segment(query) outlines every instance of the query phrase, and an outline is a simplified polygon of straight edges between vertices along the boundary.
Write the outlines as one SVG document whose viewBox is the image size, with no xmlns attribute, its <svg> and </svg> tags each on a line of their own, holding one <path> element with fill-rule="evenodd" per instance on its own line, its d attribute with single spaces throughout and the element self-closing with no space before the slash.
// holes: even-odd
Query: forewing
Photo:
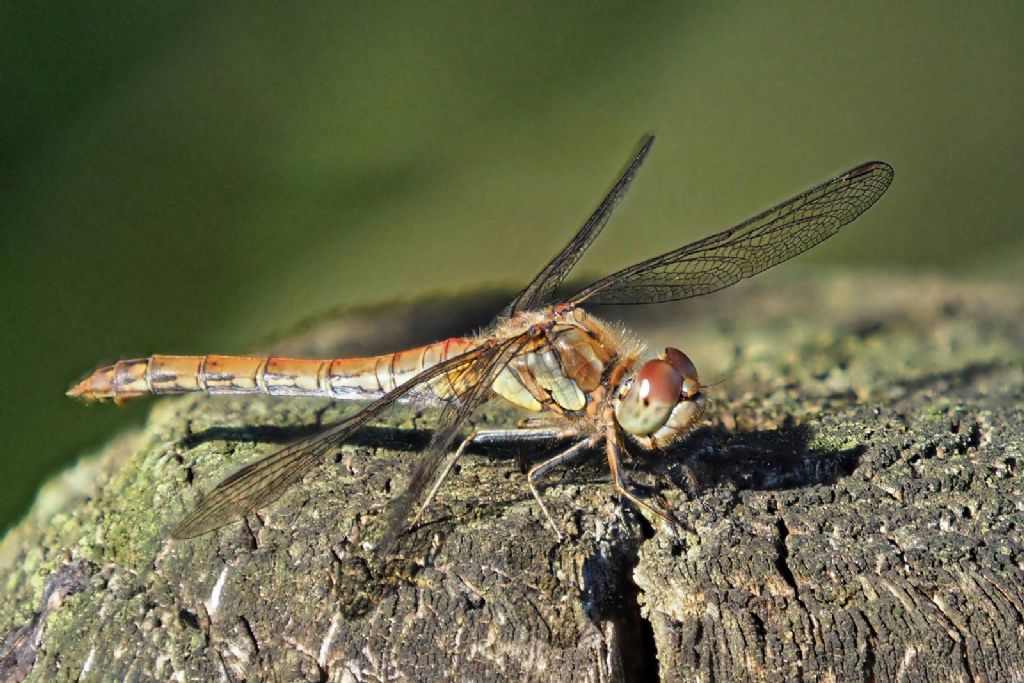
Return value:
<svg viewBox="0 0 1024 683">
<path fill-rule="evenodd" d="M 453 434 L 445 437 L 448 445 L 460 424 L 477 405 L 463 407 L 460 402 L 466 398 L 477 400 L 478 391 L 486 398 L 490 383 L 485 386 L 472 379 L 493 377 L 494 359 L 520 338 L 514 337 L 495 344 L 481 346 L 427 369 L 368 405 L 363 410 L 317 434 L 294 443 L 242 468 L 222 481 L 206 495 L 172 532 L 174 538 L 191 538 L 213 530 L 240 518 L 252 510 L 270 503 L 322 461 L 325 455 L 342 444 L 350 435 L 393 405 L 398 399 L 420 387 L 434 382 L 449 384 L 462 391 L 448 396 L 442 415 L 454 415 L 459 419 L 454 422 L 448 417 Z M 439 431 L 430 445 L 432 450 L 438 441 Z"/>
<path fill-rule="evenodd" d="M 502 311 L 502 316 L 508 317 L 526 310 L 533 310 L 548 302 L 554 291 L 562 282 L 608 222 L 613 210 L 626 193 L 654 142 L 654 136 L 648 136 L 630 164 L 598 207 L 564 249 L 548 263 L 525 289 Z"/>
<path fill-rule="evenodd" d="M 716 291 L 764 271 L 803 252 L 830 237 L 859 216 L 877 201 L 890 185 L 894 172 L 887 163 L 875 161 L 854 168 L 730 229 L 622 270 L 596 282 L 566 301 L 572 304 L 629 304 L 654 303 L 688 298 Z"/>
<path fill-rule="evenodd" d="M 377 549 L 378 556 L 383 557 L 389 556 L 398 539 L 405 530 L 410 513 L 424 502 L 424 498 L 442 469 L 442 464 L 465 422 L 476 409 L 489 398 L 491 388 L 498 375 L 522 348 L 529 338 L 528 332 L 505 340 L 493 346 L 474 363 L 447 374 L 443 378 L 451 395 L 457 399 L 448 401 L 439 415 L 430 444 L 419 457 L 414 471 L 405 490 L 390 505 L 386 528 Z"/>
</svg>

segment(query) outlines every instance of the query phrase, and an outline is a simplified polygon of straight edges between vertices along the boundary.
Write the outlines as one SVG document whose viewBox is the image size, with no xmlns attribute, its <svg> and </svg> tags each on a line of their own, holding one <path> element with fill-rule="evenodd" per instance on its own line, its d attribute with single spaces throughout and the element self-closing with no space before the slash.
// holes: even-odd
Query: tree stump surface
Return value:
<svg viewBox="0 0 1024 683">
<path fill-rule="evenodd" d="M 144 428 L 120 436 L 46 485 L 27 517 L 0 543 L 0 579 L 7 598 L 0 607 L 0 680 L 296 680 L 323 681 L 433 680 L 772 680 L 987 681 L 1024 679 L 1024 298 L 1019 287 L 893 273 L 763 278 L 689 303 L 591 311 L 607 319 L 622 319 L 656 351 L 669 344 L 684 349 L 696 362 L 713 402 L 704 426 L 667 454 L 639 460 L 629 474 L 640 492 L 680 520 L 677 532 L 616 500 L 601 455 L 551 478 L 543 493 L 567 539 L 559 543 L 532 500 L 515 450 L 478 449 L 467 454 L 427 514 L 386 565 L 374 561 L 368 542 L 427 439 L 431 411 L 400 413 L 360 435 L 273 504 L 205 537 L 170 541 L 168 531 L 208 488 L 239 466 L 352 410 L 327 401 L 257 397 L 186 397 L 158 399 Z M 492 296 L 354 314 L 313 328 L 290 344 L 290 353 L 366 353 L 468 331 L 501 306 Z M 494 403 L 477 413 L 476 426 L 512 425 L 519 416 Z M 693 467 L 710 514 L 681 487 L 680 465 Z"/>
</svg>

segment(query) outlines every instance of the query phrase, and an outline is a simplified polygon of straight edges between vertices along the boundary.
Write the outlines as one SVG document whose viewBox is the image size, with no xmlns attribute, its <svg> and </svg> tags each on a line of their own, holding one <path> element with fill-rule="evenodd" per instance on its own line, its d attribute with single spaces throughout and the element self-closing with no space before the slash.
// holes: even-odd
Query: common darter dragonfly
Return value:
<svg viewBox="0 0 1024 683">
<path fill-rule="evenodd" d="M 355 432 L 400 401 L 437 406 L 433 437 L 418 459 L 406 489 L 391 506 L 381 547 L 391 546 L 410 525 L 415 525 L 460 455 L 471 443 L 571 440 L 567 449 L 529 469 L 528 486 L 551 527 L 562 537 L 537 487 L 540 478 L 603 445 L 615 491 L 623 498 L 672 524 L 669 515 L 634 494 L 622 468 L 630 447 L 656 452 L 687 436 L 703 418 L 708 400 L 694 364 L 681 350 L 670 348 L 643 362 L 644 346 L 582 309 L 583 304 L 646 304 L 685 299 L 715 292 L 764 271 L 826 240 L 870 208 L 890 186 L 894 170 L 879 160 L 862 164 L 727 230 L 625 268 L 561 299 L 554 293 L 605 226 L 653 145 L 653 135 L 646 139 L 614 186 L 573 238 L 501 312 L 487 331 L 473 337 L 453 338 L 424 346 L 368 358 L 304 359 L 269 357 L 156 355 L 121 361 L 98 369 L 66 393 L 88 401 L 125 401 L 142 395 L 205 392 L 211 394 L 261 394 L 371 401 L 352 416 L 245 466 L 213 487 L 171 532 L 175 538 L 192 538 L 223 526 L 271 502 L 311 471 Z M 474 430 L 451 452 L 469 417 L 492 396 L 543 416 L 516 429 Z"/>
</svg>

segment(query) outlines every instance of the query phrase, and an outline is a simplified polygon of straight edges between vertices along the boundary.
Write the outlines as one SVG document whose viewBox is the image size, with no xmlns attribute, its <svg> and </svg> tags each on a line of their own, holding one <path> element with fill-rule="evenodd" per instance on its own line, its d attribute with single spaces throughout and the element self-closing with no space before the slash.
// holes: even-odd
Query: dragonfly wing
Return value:
<svg viewBox="0 0 1024 683">
<path fill-rule="evenodd" d="M 548 302 L 554 291 L 562 282 L 608 222 L 615 207 L 626 193 L 654 142 L 654 136 L 648 136 L 630 164 L 598 207 L 568 244 L 541 271 L 533 280 L 509 305 L 502 313 L 505 318 L 526 310 L 533 310 Z"/>
<path fill-rule="evenodd" d="M 519 353 L 530 337 L 528 332 L 507 339 L 492 347 L 472 364 L 461 367 L 444 375 L 445 389 L 458 399 L 447 402 L 437 420 L 431 442 L 419 458 L 414 471 L 404 491 L 391 503 L 385 531 L 376 551 L 378 556 L 385 557 L 390 554 L 398 539 L 405 530 L 410 513 L 421 503 L 441 470 L 441 466 L 466 421 L 476 409 L 490 397 L 492 385 L 502 370 Z"/>
<path fill-rule="evenodd" d="M 447 437 L 448 444 L 467 415 L 460 402 L 469 396 L 475 400 L 477 391 L 486 396 L 491 384 L 471 381 L 477 377 L 493 379 L 495 362 L 509 346 L 518 348 L 519 335 L 493 344 L 486 344 L 427 369 L 368 405 L 356 414 L 317 434 L 294 443 L 244 467 L 225 479 L 206 495 L 172 532 L 172 536 L 179 539 L 195 537 L 235 521 L 255 508 L 269 504 L 323 460 L 324 456 L 344 442 L 351 434 L 382 413 L 404 396 L 425 384 L 451 385 L 452 392 L 442 413 L 459 415 L 459 421 L 452 425 L 453 434 Z"/>
<path fill-rule="evenodd" d="M 294 443 L 240 469 L 222 481 L 206 495 L 172 531 L 172 537 L 179 539 L 193 538 L 235 521 L 254 509 L 272 502 L 288 488 L 299 481 L 312 469 L 321 462 L 323 454 L 338 444 L 354 430 L 349 430 L 346 423 L 340 423 L 314 436 Z"/>
<path fill-rule="evenodd" d="M 657 257 L 649 259 L 601 279 L 567 300 L 570 304 L 630 304 L 655 303 L 689 298 L 717 291 L 764 271 L 803 252 L 830 237 L 873 205 L 889 187 L 894 171 L 887 163 L 875 161 L 860 165 L 734 227 Z"/>
</svg>

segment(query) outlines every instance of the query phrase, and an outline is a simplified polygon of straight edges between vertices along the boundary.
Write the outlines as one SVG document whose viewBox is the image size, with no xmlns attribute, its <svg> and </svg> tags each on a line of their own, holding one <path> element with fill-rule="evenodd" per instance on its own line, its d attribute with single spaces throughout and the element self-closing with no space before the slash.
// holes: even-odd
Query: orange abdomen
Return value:
<svg viewBox="0 0 1024 683">
<path fill-rule="evenodd" d="M 154 355 L 146 358 L 123 360 L 96 370 L 68 391 L 67 395 L 90 402 L 112 400 L 118 403 L 143 395 L 200 392 L 212 394 L 261 394 L 349 399 L 373 399 L 398 386 L 424 370 L 474 347 L 475 343 L 467 339 L 453 338 L 445 341 L 391 354 L 362 358 L 322 359 L 303 359 L 214 355 L 198 356 Z M 443 397 L 440 384 L 426 387 L 410 397 L 426 399 Z"/>
</svg>

